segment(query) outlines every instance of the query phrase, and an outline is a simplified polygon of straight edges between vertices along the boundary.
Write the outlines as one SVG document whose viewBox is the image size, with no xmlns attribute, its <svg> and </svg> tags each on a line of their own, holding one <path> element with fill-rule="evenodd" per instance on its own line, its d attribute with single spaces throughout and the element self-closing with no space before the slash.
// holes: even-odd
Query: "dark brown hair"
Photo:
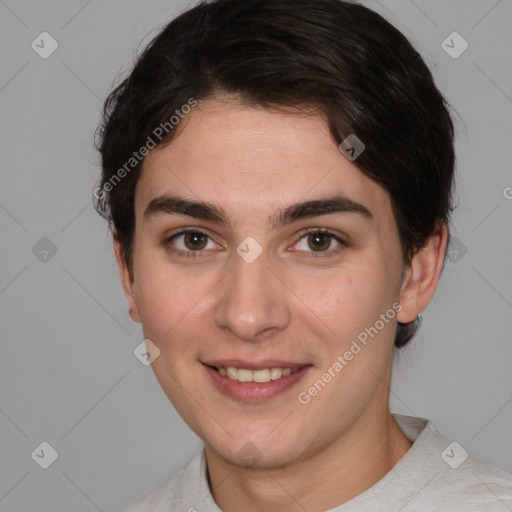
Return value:
<svg viewBox="0 0 512 512">
<path fill-rule="evenodd" d="M 439 221 L 449 222 L 454 174 L 453 126 L 446 101 L 435 85 L 431 72 L 405 36 L 377 13 L 361 5 L 341 0 L 214 0 L 201 2 L 166 25 L 141 54 L 129 76 L 112 91 L 105 102 L 103 120 L 97 134 L 97 146 L 101 155 L 102 171 L 101 181 L 94 194 L 96 210 L 107 219 L 115 237 L 120 241 L 127 267 L 132 269 L 132 248 L 135 225 L 134 194 L 142 163 L 133 159 L 134 152 L 155 138 L 154 131 L 193 100 L 200 101 L 219 93 L 236 95 L 249 105 L 277 108 L 312 109 L 324 115 L 333 138 L 339 143 L 353 133 L 365 144 L 366 149 L 354 162 L 360 170 L 389 192 L 406 264 L 439 228 Z M 395 346 L 404 346 L 413 336 L 420 323 L 398 324 Z M 168 144 L 177 131 L 170 128 L 156 143 Z M 133 168 L 125 166 L 130 160 Z"/>
</svg>

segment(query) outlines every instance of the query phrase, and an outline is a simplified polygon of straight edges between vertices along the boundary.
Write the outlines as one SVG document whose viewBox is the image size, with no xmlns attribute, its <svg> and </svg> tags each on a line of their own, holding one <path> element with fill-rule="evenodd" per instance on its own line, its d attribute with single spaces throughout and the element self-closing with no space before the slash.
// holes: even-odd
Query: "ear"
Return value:
<svg viewBox="0 0 512 512">
<path fill-rule="evenodd" d="M 135 291 L 134 291 L 132 275 L 124 260 L 121 242 L 120 242 L 118 238 L 114 236 L 114 250 L 120 273 L 121 280 L 124 292 L 129 304 L 129 313 L 131 318 L 135 321 L 140 323 L 141 322 L 138 308 L 136 302 Z"/>
<path fill-rule="evenodd" d="M 431 237 L 423 248 L 417 251 L 405 271 L 400 298 L 400 303 L 403 309 L 398 313 L 397 318 L 398 322 L 403 323 L 411 323 L 425 309 L 431 300 L 437 287 L 443 266 L 447 246 L 448 234 L 448 230 L 445 222 L 439 222 L 436 232 Z"/>
</svg>

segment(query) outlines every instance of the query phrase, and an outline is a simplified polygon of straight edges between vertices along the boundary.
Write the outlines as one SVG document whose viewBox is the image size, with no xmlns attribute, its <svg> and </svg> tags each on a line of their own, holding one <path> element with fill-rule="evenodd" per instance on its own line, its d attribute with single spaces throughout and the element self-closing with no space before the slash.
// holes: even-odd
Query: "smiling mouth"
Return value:
<svg viewBox="0 0 512 512">
<path fill-rule="evenodd" d="M 259 403 L 274 398 L 292 388 L 300 380 L 313 369 L 313 365 L 270 360 L 251 363 L 240 361 L 224 361 L 216 361 L 202 362 L 203 367 L 205 368 L 217 390 L 233 399 L 248 403 Z"/>
</svg>

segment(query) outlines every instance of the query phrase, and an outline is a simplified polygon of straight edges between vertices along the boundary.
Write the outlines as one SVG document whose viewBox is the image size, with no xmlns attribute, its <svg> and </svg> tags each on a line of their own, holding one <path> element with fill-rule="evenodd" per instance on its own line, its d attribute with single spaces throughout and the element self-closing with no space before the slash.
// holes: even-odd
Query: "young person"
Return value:
<svg viewBox="0 0 512 512">
<path fill-rule="evenodd" d="M 171 403 L 205 445 L 187 467 L 142 497 L 129 511 L 382 511 L 512 510 L 512 476 L 468 458 L 462 447 L 445 439 L 428 420 L 390 414 L 389 395 L 394 349 L 407 345 L 418 327 L 420 315 L 434 294 L 443 266 L 448 241 L 454 166 L 453 127 L 448 108 L 423 60 L 400 32 L 369 8 L 338 0 L 217 0 L 198 4 L 171 22 L 145 49 L 131 73 L 108 97 L 98 141 L 103 163 L 101 183 L 95 192 L 97 210 L 110 221 L 118 264 L 132 319 L 142 323 L 149 358 L 157 378 Z"/>
</svg>

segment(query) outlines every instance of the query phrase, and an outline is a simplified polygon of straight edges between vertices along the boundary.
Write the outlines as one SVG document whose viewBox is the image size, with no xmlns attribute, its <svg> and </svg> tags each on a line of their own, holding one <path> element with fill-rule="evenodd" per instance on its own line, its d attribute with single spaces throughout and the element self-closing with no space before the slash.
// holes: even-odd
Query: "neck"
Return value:
<svg viewBox="0 0 512 512">
<path fill-rule="evenodd" d="M 245 468 L 231 464 L 212 451 L 210 447 L 205 446 L 210 484 L 214 500 L 224 512 L 265 510 L 269 512 L 298 511 L 320 512 L 339 506 L 365 491 L 382 478 L 403 457 L 412 444 L 405 436 L 387 409 L 379 418 L 368 418 L 363 415 L 357 419 L 349 430 L 315 454 L 286 467 L 268 468 Z"/>
</svg>

